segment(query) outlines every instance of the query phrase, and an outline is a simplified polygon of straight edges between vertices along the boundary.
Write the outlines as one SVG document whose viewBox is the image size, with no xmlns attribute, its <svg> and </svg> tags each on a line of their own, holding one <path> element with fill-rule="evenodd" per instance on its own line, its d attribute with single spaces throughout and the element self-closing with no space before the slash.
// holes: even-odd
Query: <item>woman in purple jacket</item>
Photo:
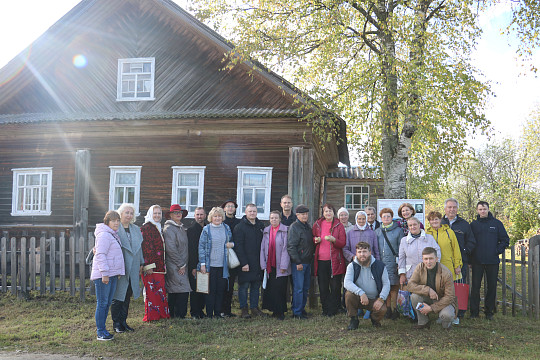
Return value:
<svg viewBox="0 0 540 360">
<path fill-rule="evenodd" d="M 117 211 L 112 210 L 107 212 L 102 223 L 96 225 L 95 235 L 96 241 L 91 275 L 90 279 L 94 282 L 97 302 L 95 316 L 97 331 L 97 340 L 112 340 L 114 336 L 106 330 L 106 321 L 111 303 L 115 292 L 118 276 L 125 275 L 124 261 L 121 246 L 121 242 L 117 233 L 120 223 L 120 216 Z"/>
<path fill-rule="evenodd" d="M 363 242 L 370 244 L 372 253 L 376 260 L 380 260 L 380 257 L 377 236 L 373 230 L 367 225 L 367 214 L 363 211 L 358 211 L 356 214 L 356 223 L 347 234 L 346 244 L 343 250 L 344 255 L 348 262 L 351 262 L 354 258 L 356 254 L 356 244 Z"/>
<path fill-rule="evenodd" d="M 262 308 L 272 311 L 274 317 L 280 320 L 284 320 L 284 314 L 287 310 L 286 299 L 286 293 L 288 277 L 291 273 L 290 258 L 287 249 L 288 226 L 281 224 L 281 215 L 279 211 L 272 211 L 270 214 L 270 225 L 264 229 L 260 255 L 260 263 L 261 269 L 266 270 L 267 283 L 263 293 L 263 301 Z"/>
</svg>

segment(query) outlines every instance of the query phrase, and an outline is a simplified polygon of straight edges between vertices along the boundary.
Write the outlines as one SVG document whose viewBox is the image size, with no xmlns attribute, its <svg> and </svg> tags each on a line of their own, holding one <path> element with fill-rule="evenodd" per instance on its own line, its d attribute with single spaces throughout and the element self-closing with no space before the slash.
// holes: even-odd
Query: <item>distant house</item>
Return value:
<svg viewBox="0 0 540 360">
<path fill-rule="evenodd" d="M 198 205 L 208 209 L 232 198 L 239 202 L 238 217 L 248 202 L 257 203 L 260 219 L 268 219 L 270 210 L 279 209 L 280 196 L 290 192 L 295 204 L 306 203 L 314 210 L 320 206 L 321 182 L 328 170 L 349 162 L 345 123 L 338 121 L 337 137 L 323 148 L 297 108 L 307 102 L 293 86 L 274 73 L 255 65 L 246 61 L 230 70 L 224 70 L 223 57 L 232 47 L 226 40 L 169 0 L 83 0 L 17 57 L 0 70 L 0 230 L 12 232 L 29 232 L 72 229 L 78 235 L 102 221 L 104 213 L 124 202 L 133 202 L 139 214 L 137 223 L 141 224 L 148 208 L 155 203 L 167 208 L 174 202 L 189 210 L 189 219 Z"/>
</svg>

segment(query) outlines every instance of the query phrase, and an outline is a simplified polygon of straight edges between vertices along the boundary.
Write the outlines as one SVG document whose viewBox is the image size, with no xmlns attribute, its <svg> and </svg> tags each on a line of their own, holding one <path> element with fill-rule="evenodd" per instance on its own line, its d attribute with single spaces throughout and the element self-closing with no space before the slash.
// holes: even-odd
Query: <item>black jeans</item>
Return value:
<svg viewBox="0 0 540 360">
<path fill-rule="evenodd" d="M 487 284 L 483 285 L 488 288 L 485 300 L 484 312 L 487 317 L 493 315 L 495 309 L 496 297 L 497 281 L 499 268 L 499 264 L 472 264 L 472 283 L 470 307 L 470 312 L 472 316 L 476 316 L 479 314 L 480 304 L 480 290 L 482 279 L 485 272 Z"/>
<path fill-rule="evenodd" d="M 317 272 L 318 276 L 318 281 L 321 303 L 324 316 L 325 315 L 336 315 L 337 313 L 341 298 L 341 284 L 342 274 L 332 276 L 331 261 L 329 260 L 318 260 L 318 268 Z"/>
<path fill-rule="evenodd" d="M 130 299 L 133 294 L 130 282 L 128 282 L 128 286 L 125 297 L 124 301 L 113 299 L 111 305 L 111 317 L 113 321 L 113 326 L 116 327 L 119 325 L 125 325 L 127 319 L 129 308 L 130 303 Z"/>
<path fill-rule="evenodd" d="M 187 306 L 189 295 L 189 291 L 184 293 L 169 293 L 168 296 L 169 313 L 171 318 L 185 318 L 187 311 Z"/>
<path fill-rule="evenodd" d="M 194 276 L 190 273 L 188 277 L 190 284 L 192 290 L 190 294 L 190 311 L 191 317 L 196 318 L 201 318 L 205 316 L 203 310 L 205 306 L 205 301 L 206 301 L 205 297 L 206 295 L 202 293 L 196 292 L 196 280 Z"/>
<path fill-rule="evenodd" d="M 227 279 L 223 279 L 223 267 L 210 267 L 209 286 L 209 293 L 206 297 L 206 303 L 207 315 L 208 317 L 219 316 L 222 311 L 222 305 L 223 297 L 225 290 L 227 286 Z"/>
<path fill-rule="evenodd" d="M 233 269 L 229 269 L 229 279 L 228 286 L 225 290 L 223 297 L 222 306 L 222 312 L 228 315 L 231 314 L 232 300 L 234 292 L 234 285 L 238 274 L 240 270 L 240 267 L 238 267 Z"/>
</svg>

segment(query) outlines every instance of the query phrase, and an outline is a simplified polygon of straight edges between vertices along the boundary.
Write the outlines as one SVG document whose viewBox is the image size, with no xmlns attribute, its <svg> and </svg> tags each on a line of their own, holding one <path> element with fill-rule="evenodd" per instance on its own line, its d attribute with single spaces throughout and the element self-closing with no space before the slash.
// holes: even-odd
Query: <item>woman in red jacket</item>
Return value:
<svg viewBox="0 0 540 360">
<path fill-rule="evenodd" d="M 317 220 L 313 226 L 313 240 L 315 244 L 315 274 L 318 278 L 318 282 L 322 307 L 324 316 L 332 316 L 336 315 L 340 304 L 342 277 L 346 269 L 345 259 L 342 250 L 346 243 L 346 233 L 343 224 L 334 216 L 335 210 L 333 206 L 326 203 L 323 207 L 323 217 Z"/>
</svg>

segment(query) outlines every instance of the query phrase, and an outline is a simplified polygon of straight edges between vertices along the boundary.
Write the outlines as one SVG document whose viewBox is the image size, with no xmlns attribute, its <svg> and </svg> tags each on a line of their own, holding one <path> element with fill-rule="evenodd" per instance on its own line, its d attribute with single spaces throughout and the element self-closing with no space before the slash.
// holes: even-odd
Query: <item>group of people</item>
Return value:
<svg viewBox="0 0 540 360">
<path fill-rule="evenodd" d="M 510 243 L 504 227 L 489 211 L 489 204 L 481 201 L 477 206 L 478 218 L 470 224 L 457 215 L 458 203 L 456 199 L 446 199 L 443 216 L 438 212 L 430 212 L 427 217 L 430 226 L 425 231 L 423 225 L 415 216 L 415 209 L 411 204 L 403 203 L 398 210 L 399 219 L 395 219 L 392 209 L 384 208 L 379 211 L 381 222 L 377 221 L 375 208 L 369 207 L 356 213 L 354 225 L 350 223 L 348 209 L 342 208 L 337 211 L 330 203 L 322 207 L 322 217 L 309 224 L 309 207 L 299 204 L 294 211 L 291 197 L 285 194 L 281 200 L 281 211 L 270 212 L 268 227 L 257 218 L 257 205 L 247 203 L 243 218 L 236 217 L 238 205 L 231 199 L 211 209 L 207 217 L 204 207 L 195 208 L 193 225 L 186 229 L 182 222 L 188 212 L 175 203 L 165 213 L 166 220 L 162 229 L 162 208 L 156 204 L 150 207 L 140 228 L 135 225 L 135 210 L 132 204 L 122 204 L 118 210 L 107 212 L 102 224 L 96 225 L 96 241 L 91 279 L 95 283 L 97 303 L 95 314 L 98 340 L 109 340 L 114 337 L 106 329 L 105 323 L 110 306 L 114 332 L 134 331 L 126 322 L 131 297 L 137 298 L 140 294 L 139 275 L 144 283 L 145 303 L 144 321 L 186 317 L 189 299 L 191 318 L 223 318 L 236 316 L 231 309 L 235 282 L 238 278 L 238 298 L 242 318 L 265 316 L 264 310 L 269 310 L 274 318 L 283 320 L 287 311 L 287 290 L 290 279 L 292 290 L 292 318 L 305 319 L 309 316 L 305 310 L 312 274 L 317 277 L 323 316 L 332 316 L 345 311 L 350 318 L 349 330 L 359 328 L 359 315 L 364 312 L 374 326 L 380 326 L 383 318 L 396 319 L 400 316 L 396 305 L 399 288 L 408 289 L 418 317 L 417 328 L 429 327 L 429 312 L 438 314 L 445 329 L 458 322 L 465 312 L 458 309 L 453 281 L 467 281 L 469 265 L 472 264 L 471 319 L 479 316 L 481 280 L 486 273 L 487 289 L 484 310 L 487 319 L 491 319 L 494 312 L 499 256 Z M 196 292 L 197 273 L 208 274 L 208 293 Z M 240 265 L 235 267 L 228 266 L 231 252 L 238 257 Z M 262 310 L 258 306 L 262 286 Z"/>
</svg>

